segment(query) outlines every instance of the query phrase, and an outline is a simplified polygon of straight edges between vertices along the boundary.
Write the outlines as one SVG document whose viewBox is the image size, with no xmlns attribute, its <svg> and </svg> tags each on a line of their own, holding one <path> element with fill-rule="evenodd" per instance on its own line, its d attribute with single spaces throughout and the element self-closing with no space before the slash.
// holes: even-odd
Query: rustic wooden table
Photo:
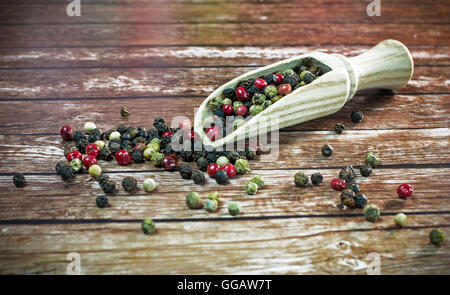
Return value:
<svg viewBox="0 0 450 295">
<path fill-rule="evenodd" d="M 380 254 L 381 274 L 450 274 L 450 250 L 447 241 L 439 247 L 430 244 L 428 234 L 432 228 L 440 228 L 450 237 L 450 155 L 449 146 L 450 98 L 448 74 L 450 65 L 450 9 L 447 1 L 382 1 L 381 16 L 369 17 L 366 12 L 367 1 L 356 0 L 334 1 L 265 1 L 173 0 L 165 1 L 113 0 L 81 1 L 81 16 L 67 17 L 66 2 L 51 0 L 19 0 L 0 3 L 0 274 L 66 274 L 68 252 L 79 252 L 82 274 L 365 274 L 373 252 Z M 121 190 L 110 198 L 111 208 L 97 209 L 95 199 L 102 189 L 86 174 L 77 175 L 75 181 L 65 183 L 54 172 L 54 166 L 62 157 L 59 127 L 68 123 L 79 130 L 85 121 L 95 121 L 102 130 L 121 124 L 150 127 L 154 117 L 193 116 L 194 108 L 216 87 L 236 76 L 259 66 L 314 50 L 355 56 L 388 37 L 400 40 L 411 50 L 415 63 L 415 73 L 409 85 L 393 94 L 377 91 L 368 91 L 358 95 L 339 112 L 331 116 L 288 128 L 280 132 L 281 152 L 278 163 L 252 162 L 253 173 L 232 180 L 229 186 L 218 187 L 211 179 L 206 186 L 197 186 L 180 178 L 178 173 L 164 172 L 148 163 L 120 167 L 112 162 L 100 162 L 105 171 L 117 181 L 130 174 L 141 180 L 151 175 L 161 184 L 155 193 L 130 195 Z M 367 150 L 380 155 L 381 165 L 370 178 L 359 177 L 358 181 L 370 202 L 379 206 L 383 214 L 377 223 L 366 222 L 360 210 L 343 210 L 338 208 L 339 194 L 328 187 L 342 165 L 360 165 Z M 224 201 L 239 200 L 246 212 L 239 217 L 230 219 L 224 204 L 216 214 L 188 210 L 184 203 L 185 194 L 192 189 L 204 193 L 219 190 Z M 325 178 L 323 185 L 304 189 L 293 187 L 293 175 L 300 170 L 306 173 L 321 172 Z M 253 175 L 263 175 L 267 184 L 257 195 L 249 196 L 243 192 L 243 183 Z M 146 217 L 155 218 L 159 231 L 156 235 L 142 235 L 139 222 Z M 410 200 L 398 199 L 396 187 L 405 182 L 412 184 L 416 191 Z M 404 211 L 408 216 L 408 226 L 400 230 L 393 224 L 393 215 Z M 21 189 L 13 187 L 12 176 L 16 172 L 25 173 L 28 185 Z M 359 124 L 352 123 L 349 116 L 354 109 L 362 109 L 366 118 Z M 326 142 L 336 149 L 331 159 L 322 157 L 319 150 Z M 330 131 L 336 122 L 344 123 L 348 129 L 339 137 Z M 121 104 L 128 107 L 132 114 L 124 120 L 119 114 Z"/>
</svg>

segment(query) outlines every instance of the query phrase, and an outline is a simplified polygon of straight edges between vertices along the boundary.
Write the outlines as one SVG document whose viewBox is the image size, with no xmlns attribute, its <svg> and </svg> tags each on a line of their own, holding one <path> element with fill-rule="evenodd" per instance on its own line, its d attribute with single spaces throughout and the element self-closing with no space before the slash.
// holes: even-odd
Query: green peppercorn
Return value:
<svg viewBox="0 0 450 295">
<path fill-rule="evenodd" d="M 222 102 L 223 104 L 224 105 L 229 105 L 233 103 L 231 99 L 229 98 L 225 98 L 225 100 L 224 98 Z"/>
<path fill-rule="evenodd" d="M 102 172 L 102 170 L 100 166 L 96 164 L 94 164 L 89 167 L 88 171 L 91 176 L 96 177 L 100 176 Z"/>
<path fill-rule="evenodd" d="M 224 170 L 220 170 L 216 172 L 215 179 L 217 184 L 219 184 L 224 185 L 228 183 L 228 178 L 227 174 Z"/>
<path fill-rule="evenodd" d="M 355 194 L 352 190 L 348 189 L 344 189 L 346 190 L 343 190 L 340 197 L 342 204 L 346 205 L 348 207 L 352 208 L 356 206 L 355 201 Z"/>
<path fill-rule="evenodd" d="M 144 158 L 148 160 L 151 160 L 152 156 L 154 152 L 152 149 L 148 148 L 146 148 L 143 153 Z"/>
<path fill-rule="evenodd" d="M 323 176 L 319 173 L 315 173 L 311 175 L 311 181 L 314 186 L 316 186 L 320 185 L 320 182 L 321 184 L 323 180 Z"/>
<path fill-rule="evenodd" d="M 349 185 L 349 189 L 350 189 L 356 193 L 360 192 L 360 188 L 358 184 L 354 183 L 352 183 Z"/>
<path fill-rule="evenodd" d="M 271 99 L 275 97 L 276 95 L 277 97 L 278 91 L 277 89 L 276 86 L 272 85 L 268 85 L 264 90 L 264 92 L 265 96 Z"/>
<path fill-rule="evenodd" d="M 252 195 L 254 195 L 258 190 L 258 185 L 256 183 L 249 181 L 247 183 L 246 181 L 245 189 L 247 193 L 247 194 Z"/>
<path fill-rule="evenodd" d="M 236 130 L 237 129 L 246 123 L 245 119 L 242 118 L 238 118 L 234 120 L 233 123 L 233 130 Z"/>
<path fill-rule="evenodd" d="M 352 166 L 348 165 L 341 169 L 340 173 L 339 174 L 339 178 L 345 180 L 347 184 L 348 183 L 352 182 L 356 175 L 354 168 Z"/>
<path fill-rule="evenodd" d="M 333 153 L 333 149 L 332 146 L 328 145 L 324 145 L 322 148 L 322 155 L 326 157 L 330 157 Z"/>
<path fill-rule="evenodd" d="M 23 174 L 19 173 L 13 176 L 13 182 L 16 187 L 20 188 L 25 186 L 25 178 Z"/>
<path fill-rule="evenodd" d="M 248 172 L 252 171 L 251 170 L 249 163 L 246 159 L 239 159 L 235 161 L 235 166 L 237 173 L 242 175 L 247 173 Z"/>
<path fill-rule="evenodd" d="M 352 111 L 351 116 L 351 118 L 354 123 L 358 123 L 362 120 L 364 116 L 362 112 L 360 111 Z"/>
<path fill-rule="evenodd" d="M 208 194 L 208 199 L 215 200 L 218 202 L 220 201 L 220 196 L 218 192 L 213 192 Z"/>
<path fill-rule="evenodd" d="M 122 106 L 120 111 L 120 115 L 124 117 L 128 116 L 129 115 L 129 111 L 126 107 Z"/>
<path fill-rule="evenodd" d="M 156 227 L 155 222 L 151 219 L 146 219 L 142 221 L 141 227 L 144 234 L 151 234 L 155 233 L 156 229 Z"/>
<path fill-rule="evenodd" d="M 282 73 L 283 76 L 287 76 L 290 75 L 295 74 L 294 70 L 292 69 L 286 69 L 288 70 L 284 70 Z"/>
<path fill-rule="evenodd" d="M 202 185 L 206 183 L 206 179 L 203 172 L 199 170 L 193 170 L 192 173 L 192 178 L 194 182 L 195 183 L 201 185 Z"/>
<path fill-rule="evenodd" d="M 86 133 L 90 133 L 94 131 L 95 128 L 96 130 L 96 126 L 95 123 L 91 122 L 86 122 L 84 125 L 84 130 Z"/>
<path fill-rule="evenodd" d="M 197 162 L 197 166 L 201 171 L 205 172 L 206 171 L 209 164 L 208 160 L 204 157 L 201 157 L 197 159 L 196 164 Z"/>
<path fill-rule="evenodd" d="M 159 138 L 154 138 L 152 139 L 151 139 L 150 143 L 154 143 L 160 145 L 161 141 Z"/>
<path fill-rule="evenodd" d="M 151 161 L 155 167 L 160 167 L 162 166 L 161 162 L 164 157 L 163 153 L 155 152 L 152 154 Z"/>
<path fill-rule="evenodd" d="M 214 97 L 207 103 L 208 105 L 212 110 L 221 109 L 224 104 L 223 103 L 223 99 L 220 97 Z"/>
<path fill-rule="evenodd" d="M 125 177 L 122 182 L 122 186 L 124 189 L 126 191 L 131 193 L 136 191 L 137 189 L 137 180 L 133 177 Z"/>
<path fill-rule="evenodd" d="M 191 179 L 192 175 L 192 168 L 190 166 L 184 165 L 185 166 L 181 166 L 179 172 L 182 178 L 185 179 Z"/>
<path fill-rule="evenodd" d="M 444 232 L 440 229 L 434 229 L 430 231 L 429 238 L 432 244 L 440 246 L 439 245 L 445 240 L 445 236 Z"/>
<path fill-rule="evenodd" d="M 372 173 L 372 167 L 368 165 L 365 165 L 360 167 L 360 174 L 364 177 L 369 177 Z"/>
<path fill-rule="evenodd" d="M 83 165 L 81 160 L 77 158 L 75 159 L 73 159 L 69 164 L 74 172 L 81 172 L 82 170 Z"/>
<path fill-rule="evenodd" d="M 302 172 L 297 172 L 294 176 L 294 182 L 296 186 L 301 187 L 306 187 L 309 181 L 308 176 L 307 176 Z"/>
<path fill-rule="evenodd" d="M 240 101 L 234 101 L 233 104 L 233 108 L 236 113 L 236 109 L 244 104 Z"/>
<path fill-rule="evenodd" d="M 394 216 L 394 221 L 397 226 L 401 227 L 405 226 L 407 221 L 407 217 L 406 215 L 402 213 L 399 213 Z"/>
<path fill-rule="evenodd" d="M 364 214 L 367 220 L 371 222 L 375 222 L 379 217 L 380 216 L 380 212 L 379 208 L 375 205 L 369 204 L 364 209 Z"/>
<path fill-rule="evenodd" d="M 220 166 L 219 167 L 223 166 L 229 163 L 230 162 L 228 158 L 225 156 L 221 156 L 216 160 L 216 164 Z"/>
<path fill-rule="evenodd" d="M 336 134 L 342 134 L 343 130 L 344 132 L 345 126 L 343 124 L 339 123 L 338 123 L 334 125 L 334 130 Z"/>
<path fill-rule="evenodd" d="M 104 208 L 108 205 L 109 201 L 107 197 L 104 195 L 98 195 L 96 198 L 96 204 L 98 208 Z"/>
<path fill-rule="evenodd" d="M 228 204 L 228 211 L 230 215 L 235 216 L 241 213 L 242 211 L 241 207 L 239 203 L 240 202 L 232 202 Z"/>
<path fill-rule="evenodd" d="M 210 212 L 214 212 L 217 211 L 218 207 L 218 202 L 216 200 L 212 199 L 208 199 L 204 204 L 205 211 L 206 210 Z"/>
<path fill-rule="evenodd" d="M 259 93 L 255 93 L 252 98 L 252 103 L 255 105 L 261 105 L 265 100 L 266 102 L 266 96 L 263 94 Z"/>
<path fill-rule="evenodd" d="M 117 131 L 113 131 L 109 136 L 109 139 L 110 141 L 115 140 L 119 140 L 121 137 L 121 133 Z"/>
<path fill-rule="evenodd" d="M 260 189 L 264 186 L 264 181 L 262 177 L 260 176 L 255 176 L 249 180 L 251 181 L 249 182 L 253 182 L 253 183 L 257 184 L 259 190 Z"/>
<path fill-rule="evenodd" d="M 373 152 L 368 152 L 365 158 L 365 161 L 366 165 L 370 165 L 373 169 L 374 168 L 378 165 L 379 161 L 379 160 L 376 154 L 372 153 Z"/>
<path fill-rule="evenodd" d="M 271 106 L 272 104 L 273 103 L 269 100 L 264 101 L 261 105 L 261 106 L 265 109 Z"/>
<path fill-rule="evenodd" d="M 360 208 L 364 208 L 365 204 L 366 206 L 367 200 L 367 199 L 365 195 L 363 194 L 358 194 L 355 198 L 355 203 L 356 207 Z"/>
<path fill-rule="evenodd" d="M 263 107 L 260 105 L 252 105 L 250 108 L 249 112 L 251 116 L 255 116 L 262 111 L 263 111 Z"/>
<path fill-rule="evenodd" d="M 198 193 L 196 192 L 191 192 L 187 194 L 186 199 L 186 205 L 191 209 L 198 209 L 203 207 L 203 204 L 201 199 Z"/>
<path fill-rule="evenodd" d="M 142 183 L 144 191 L 149 192 L 151 192 L 156 189 L 157 185 L 153 178 L 146 178 Z"/>
<path fill-rule="evenodd" d="M 271 98 L 272 103 L 276 103 L 278 101 L 282 98 L 284 97 L 281 95 L 277 95 Z"/>
</svg>

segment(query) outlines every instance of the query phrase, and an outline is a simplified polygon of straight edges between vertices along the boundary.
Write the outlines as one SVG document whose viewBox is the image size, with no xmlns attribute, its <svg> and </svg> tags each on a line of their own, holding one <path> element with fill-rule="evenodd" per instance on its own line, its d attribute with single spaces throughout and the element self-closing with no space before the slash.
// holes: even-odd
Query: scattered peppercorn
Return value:
<svg viewBox="0 0 450 295">
<path fill-rule="evenodd" d="M 204 172 L 206 171 L 209 164 L 208 160 L 204 157 L 199 157 L 196 162 L 197 163 L 197 167 L 202 171 Z"/>
<path fill-rule="evenodd" d="M 61 167 L 60 172 L 61 178 L 65 181 L 69 180 L 74 177 L 73 172 L 73 171 L 69 164 L 67 162 L 65 165 Z"/>
<path fill-rule="evenodd" d="M 363 177 L 369 177 L 372 173 L 372 167 L 368 165 L 365 165 L 360 167 L 360 172 Z"/>
<path fill-rule="evenodd" d="M 364 208 L 364 215 L 368 221 L 373 222 L 374 222 L 378 219 L 380 215 L 380 211 L 378 207 L 376 205 L 370 204 Z"/>
<path fill-rule="evenodd" d="M 367 154 L 365 160 L 366 165 L 370 165 L 373 169 L 374 168 L 378 165 L 379 161 L 377 155 L 371 152 L 370 152 L 368 153 Z"/>
<path fill-rule="evenodd" d="M 142 153 L 138 151 L 134 151 L 131 155 L 131 157 L 134 163 L 143 163 L 144 161 L 144 157 L 143 153 Z"/>
<path fill-rule="evenodd" d="M 339 123 L 338 123 L 334 125 L 334 130 L 336 134 L 342 134 L 343 130 L 344 132 L 345 126 L 343 124 Z"/>
<path fill-rule="evenodd" d="M 95 128 L 96 130 L 96 126 L 95 123 L 91 122 L 86 122 L 84 125 L 84 131 L 88 133 L 90 133 L 94 131 Z"/>
<path fill-rule="evenodd" d="M 234 166 L 235 166 L 237 173 L 242 175 L 247 173 L 251 171 L 249 163 L 246 159 L 237 159 Z"/>
<path fill-rule="evenodd" d="M 146 178 L 143 182 L 142 184 L 144 191 L 149 192 L 151 192 L 156 189 L 157 184 L 156 183 L 153 178 Z"/>
<path fill-rule="evenodd" d="M 98 195 L 96 198 L 96 204 L 98 208 L 104 208 L 108 205 L 109 201 L 107 197 L 104 195 Z"/>
<path fill-rule="evenodd" d="M 347 185 L 345 180 L 337 178 L 333 178 L 331 182 L 331 188 L 333 188 L 335 190 L 341 191 L 345 189 Z"/>
<path fill-rule="evenodd" d="M 220 196 L 218 192 L 213 192 L 208 194 L 208 199 L 215 200 L 218 202 L 220 201 Z"/>
<path fill-rule="evenodd" d="M 394 221 L 397 226 L 401 227 L 405 226 L 407 221 L 407 217 L 406 215 L 402 213 L 399 213 L 394 216 Z"/>
<path fill-rule="evenodd" d="M 142 221 L 141 228 L 144 234 L 152 234 L 156 232 L 156 227 L 155 222 L 151 219 L 146 219 Z"/>
<path fill-rule="evenodd" d="M 20 173 L 13 175 L 13 182 L 16 187 L 21 188 L 25 186 L 25 184 L 26 184 L 24 175 Z"/>
<path fill-rule="evenodd" d="M 304 174 L 306 173 L 301 172 L 297 172 L 294 176 L 294 182 L 296 186 L 301 187 L 306 187 L 307 183 L 308 185 L 309 180 L 307 175 Z"/>
<path fill-rule="evenodd" d="M 228 206 L 228 211 L 230 215 L 235 216 L 241 213 L 242 210 L 240 205 L 239 202 L 230 202 Z"/>
<path fill-rule="evenodd" d="M 112 193 L 114 192 L 116 187 L 116 183 L 114 181 L 110 180 L 106 180 L 101 184 L 100 185 L 102 189 L 105 193 Z"/>
<path fill-rule="evenodd" d="M 363 194 L 358 194 L 355 198 L 355 203 L 356 207 L 360 208 L 364 208 L 365 204 L 366 206 L 367 200 L 367 199 L 365 195 Z"/>
<path fill-rule="evenodd" d="M 99 165 L 95 164 L 96 165 L 91 165 L 88 170 L 89 174 L 94 177 L 97 177 L 101 175 L 102 171 L 101 167 Z"/>
<path fill-rule="evenodd" d="M 214 212 L 217 211 L 218 207 L 218 202 L 216 200 L 212 199 L 208 199 L 204 204 L 205 211 L 206 210 L 210 212 Z"/>
<path fill-rule="evenodd" d="M 63 167 L 68 164 L 66 163 L 68 162 L 63 161 L 59 161 L 55 166 L 55 170 L 58 176 L 59 174 L 60 176 L 61 172 L 62 167 Z"/>
<path fill-rule="evenodd" d="M 255 176 L 249 180 L 251 181 L 249 182 L 253 182 L 253 183 L 257 184 L 259 190 L 260 189 L 264 186 L 264 181 L 262 177 L 260 176 Z"/>
<path fill-rule="evenodd" d="M 326 157 L 330 157 L 333 153 L 333 149 L 332 146 L 328 145 L 324 145 L 322 148 L 322 155 Z"/>
<path fill-rule="evenodd" d="M 186 199 L 186 205 L 191 209 L 198 209 L 203 207 L 203 204 L 201 199 L 198 193 L 196 192 L 191 192 L 187 194 Z"/>
<path fill-rule="evenodd" d="M 60 130 L 60 134 L 64 141 L 65 140 L 71 140 L 73 137 L 73 129 L 69 126 L 62 126 Z"/>
<path fill-rule="evenodd" d="M 254 195 L 258 190 L 258 185 L 256 183 L 249 181 L 247 183 L 246 181 L 245 189 L 247 193 L 247 194 L 252 195 Z"/>
<path fill-rule="evenodd" d="M 358 110 L 359 111 L 352 111 L 351 116 L 351 118 L 354 123 L 358 123 L 361 122 L 364 116 L 362 112 Z"/>
<path fill-rule="evenodd" d="M 170 156 L 165 156 L 162 160 L 161 164 L 164 169 L 164 170 L 168 171 L 175 170 L 176 168 L 177 163 L 177 159 L 176 158 L 169 155 Z"/>
<path fill-rule="evenodd" d="M 353 167 L 349 165 L 341 169 L 341 170 L 339 174 L 339 178 L 342 179 L 346 181 L 346 183 L 350 183 L 356 176 L 356 174 Z"/>
<path fill-rule="evenodd" d="M 122 106 L 120 111 L 120 115 L 124 117 L 128 116 L 129 115 L 129 111 L 126 107 Z"/>
<path fill-rule="evenodd" d="M 352 183 L 349 185 L 349 189 L 350 189 L 356 193 L 360 192 L 360 188 L 358 184 L 354 183 Z"/>
<path fill-rule="evenodd" d="M 158 152 L 154 152 L 151 157 L 151 161 L 154 166 L 157 167 L 162 167 L 162 161 L 164 157 L 164 155 L 163 154 Z"/>
<path fill-rule="evenodd" d="M 216 164 L 219 166 L 223 166 L 229 163 L 230 162 L 228 158 L 225 156 L 221 156 L 216 160 Z"/>
<path fill-rule="evenodd" d="M 408 184 L 404 183 L 405 184 L 401 184 L 397 189 L 397 193 L 400 198 L 407 199 L 412 195 L 413 191 L 414 191 L 412 186 Z"/>
<path fill-rule="evenodd" d="M 75 172 L 81 172 L 82 170 L 83 165 L 81 160 L 77 158 L 70 161 L 69 165 L 70 165 L 74 173 Z"/>
<path fill-rule="evenodd" d="M 443 231 L 440 229 L 434 229 L 430 231 L 429 238 L 432 244 L 437 245 L 439 246 L 445 239 L 445 235 Z"/>
<path fill-rule="evenodd" d="M 222 170 L 218 170 L 215 176 L 216 182 L 219 184 L 224 185 L 228 183 L 228 177 L 226 171 Z"/>
<path fill-rule="evenodd" d="M 179 172 L 182 178 L 185 179 L 191 179 L 192 175 L 192 168 L 190 166 L 184 165 L 185 166 L 181 166 Z"/>
<path fill-rule="evenodd" d="M 128 177 L 130 176 L 126 177 L 125 177 L 122 182 L 122 186 L 124 189 L 126 191 L 131 193 L 136 191 L 137 189 L 137 180 L 133 177 Z"/>
<path fill-rule="evenodd" d="M 315 186 L 321 185 L 319 184 L 322 183 L 323 179 L 323 176 L 319 173 L 315 173 L 311 175 L 311 183 Z"/>
<path fill-rule="evenodd" d="M 355 207 L 356 206 L 355 201 L 355 194 L 352 190 L 348 189 L 344 189 L 346 190 L 343 190 L 340 197 L 341 199 L 342 204 L 343 204 L 351 208 Z"/>
<path fill-rule="evenodd" d="M 195 184 L 197 184 L 202 185 L 206 183 L 206 179 L 203 172 L 199 170 L 192 170 L 192 178 Z"/>
</svg>

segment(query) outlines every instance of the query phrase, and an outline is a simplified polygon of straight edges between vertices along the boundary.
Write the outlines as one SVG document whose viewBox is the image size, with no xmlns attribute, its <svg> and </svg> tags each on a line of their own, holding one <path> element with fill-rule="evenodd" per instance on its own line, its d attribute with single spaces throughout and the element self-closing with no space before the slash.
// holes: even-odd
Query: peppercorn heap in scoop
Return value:
<svg viewBox="0 0 450 295">
<path fill-rule="evenodd" d="M 216 97 L 210 100 L 208 104 L 215 116 L 222 120 L 222 124 L 223 128 L 220 128 L 214 123 L 209 126 L 205 126 L 205 134 L 213 141 L 218 139 L 221 134 L 225 134 L 225 118 L 228 116 L 235 116 L 233 123 L 233 129 L 235 130 L 245 123 L 246 116 L 254 116 L 266 109 L 279 100 L 293 91 L 311 82 L 324 72 L 318 67 L 311 64 L 311 60 L 306 58 L 302 63 L 292 69 L 287 69 L 281 72 L 275 72 L 255 78 L 241 81 L 234 87 L 226 88 L 223 92 L 221 97 Z"/>
</svg>

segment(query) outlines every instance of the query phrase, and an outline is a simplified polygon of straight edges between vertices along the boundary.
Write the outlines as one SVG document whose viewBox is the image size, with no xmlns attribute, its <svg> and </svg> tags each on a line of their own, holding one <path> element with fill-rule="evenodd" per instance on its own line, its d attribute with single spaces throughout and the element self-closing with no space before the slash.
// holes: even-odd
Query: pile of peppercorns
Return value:
<svg viewBox="0 0 450 295">
<path fill-rule="evenodd" d="M 216 123 L 208 123 L 204 126 L 206 135 L 213 141 L 218 139 L 221 135 L 226 134 L 226 125 L 225 119 L 229 116 L 235 116 L 233 122 L 233 130 L 235 130 L 244 124 L 246 116 L 254 116 L 272 105 L 282 98 L 298 88 L 310 83 L 319 76 L 323 74 L 324 70 L 312 63 L 312 59 L 306 58 L 296 67 L 280 72 L 276 72 L 253 79 L 249 79 L 241 81 L 237 84 L 236 88 L 228 88 L 223 91 L 222 96 L 212 98 L 208 103 L 215 117 L 212 121 L 222 120 L 222 130 L 216 126 Z"/>
</svg>

